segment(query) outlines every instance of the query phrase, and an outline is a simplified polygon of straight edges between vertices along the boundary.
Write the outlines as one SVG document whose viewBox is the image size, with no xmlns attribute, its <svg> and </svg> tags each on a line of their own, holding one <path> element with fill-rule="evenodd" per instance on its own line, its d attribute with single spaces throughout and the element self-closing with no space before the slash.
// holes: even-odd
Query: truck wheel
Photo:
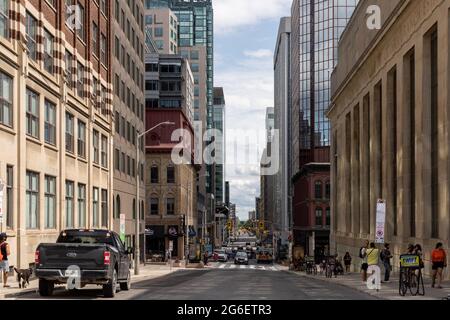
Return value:
<svg viewBox="0 0 450 320">
<path fill-rule="evenodd" d="M 40 295 L 45 297 L 50 296 L 53 294 L 54 287 L 54 283 L 50 281 L 43 279 L 39 279 L 39 291 Z"/>
<path fill-rule="evenodd" d="M 114 269 L 112 278 L 108 283 L 108 284 L 103 285 L 103 292 L 104 296 L 108 298 L 114 298 L 117 290 L 117 273 L 115 269 Z"/>
<path fill-rule="evenodd" d="M 120 283 L 120 289 L 125 291 L 129 291 L 131 288 L 131 279 L 130 270 L 128 273 L 127 280 L 126 282 Z"/>
</svg>

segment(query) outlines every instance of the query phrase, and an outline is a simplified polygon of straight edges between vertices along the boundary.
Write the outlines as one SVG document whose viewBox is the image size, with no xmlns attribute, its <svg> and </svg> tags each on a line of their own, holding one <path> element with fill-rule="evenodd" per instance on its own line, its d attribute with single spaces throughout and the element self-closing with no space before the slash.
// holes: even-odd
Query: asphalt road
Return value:
<svg viewBox="0 0 450 320">
<path fill-rule="evenodd" d="M 138 282 L 132 284 L 132 290 L 119 292 L 114 299 L 123 300 L 252 300 L 365 300 L 374 298 L 364 293 L 346 287 L 325 282 L 318 279 L 307 279 L 276 267 L 258 268 L 253 269 L 247 268 L 228 268 L 228 263 L 226 268 L 219 268 L 221 264 L 213 264 L 209 269 L 193 270 L 181 270 L 162 277 Z M 50 299 L 103 299 L 100 287 L 87 287 L 74 293 L 63 290 L 56 290 L 54 294 Z M 16 299 L 42 299 L 37 293 L 31 293 Z"/>
</svg>

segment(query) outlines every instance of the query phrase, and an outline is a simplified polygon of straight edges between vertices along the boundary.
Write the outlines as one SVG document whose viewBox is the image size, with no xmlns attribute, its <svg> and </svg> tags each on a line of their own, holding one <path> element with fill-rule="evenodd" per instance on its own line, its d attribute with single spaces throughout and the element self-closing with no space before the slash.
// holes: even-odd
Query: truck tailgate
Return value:
<svg viewBox="0 0 450 320">
<path fill-rule="evenodd" d="M 104 269 L 104 251 L 109 249 L 106 245 L 100 244 L 70 244 L 58 243 L 56 244 L 42 244 L 38 247 L 40 258 L 40 265 L 37 267 L 48 269 L 65 269 L 70 266 L 75 265 L 82 269 Z"/>
</svg>

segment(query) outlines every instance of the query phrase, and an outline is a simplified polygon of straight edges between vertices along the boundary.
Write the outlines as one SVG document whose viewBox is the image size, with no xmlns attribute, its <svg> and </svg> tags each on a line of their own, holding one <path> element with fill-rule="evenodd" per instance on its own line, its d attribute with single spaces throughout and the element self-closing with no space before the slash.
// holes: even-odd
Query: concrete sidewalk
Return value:
<svg viewBox="0 0 450 320">
<path fill-rule="evenodd" d="M 357 273 L 352 273 L 338 276 L 337 278 L 327 278 L 323 275 L 316 275 L 318 276 L 308 275 L 303 272 L 288 271 L 301 277 L 312 278 L 321 281 L 329 282 L 352 288 L 361 292 L 364 292 L 380 299 L 393 300 L 441 300 L 448 297 L 450 294 L 450 281 L 442 282 L 443 289 L 431 288 L 431 278 L 424 276 L 425 296 L 412 296 L 408 289 L 407 294 L 403 297 L 399 295 L 399 280 L 398 275 L 391 276 L 390 283 L 381 283 L 381 290 L 377 291 L 368 289 L 366 284 L 362 282 L 361 274 Z"/>
<path fill-rule="evenodd" d="M 134 269 L 130 270 L 132 277 L 132 283 L 144 280 L 156 278 L 184 269 L 179 267 L 172 267 L 172 268 L 168 265 L 147 265 L 145 266 L 141 265 L 139 275 L 134 275 Z M 8 282 L 9 288 L 3 288 L 3 284 L 0 282 L 0 300 L 5 299 L 11 298 L 26 294 L 32 292 L 37 292 L 38 288 L 38 281 L 35 277 L 30 281 L 30 285 L 25 289 L 19 288 L 19 284 L 16 280 L 16 274 L 14 274 L 14 277 L 9 277 Z M 65 286 L 57 286 L 54 288 L 62 288 Z"/>
</svg>

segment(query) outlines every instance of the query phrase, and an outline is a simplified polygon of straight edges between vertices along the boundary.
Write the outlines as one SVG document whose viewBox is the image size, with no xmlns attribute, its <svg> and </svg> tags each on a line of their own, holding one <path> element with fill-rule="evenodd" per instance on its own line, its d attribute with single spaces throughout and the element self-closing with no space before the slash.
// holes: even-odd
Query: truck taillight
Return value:
<svg viewBox="0 0 450 320">
<path fill-rule="evenodd" d="M 39 250 L 36 250 L 35 253 L 35 264 L 40 264 L 40 254 Z"/>
<path fill-rule="evenodd" d="M 109 265 L 110 263 L 110 252 L 108 251 L 104 251 L 104 265 Z"/>
</svg>

